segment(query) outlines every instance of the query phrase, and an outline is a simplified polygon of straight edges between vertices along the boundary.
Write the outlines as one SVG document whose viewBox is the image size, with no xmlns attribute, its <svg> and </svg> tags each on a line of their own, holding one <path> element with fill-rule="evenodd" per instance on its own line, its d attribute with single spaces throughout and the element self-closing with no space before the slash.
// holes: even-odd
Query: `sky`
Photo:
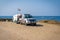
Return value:
<svg viewBox="0 0 60 40">
<path fill-rule="evenodd" d="M 24 14 L 30 14 L 36 16 L 60 16 L 60 0 L 0 0 L 0 16 L 12 16 L 19 13 Z M 21 9 L 21 11 L 18 11 L 18 9 Z"/>
</svg>

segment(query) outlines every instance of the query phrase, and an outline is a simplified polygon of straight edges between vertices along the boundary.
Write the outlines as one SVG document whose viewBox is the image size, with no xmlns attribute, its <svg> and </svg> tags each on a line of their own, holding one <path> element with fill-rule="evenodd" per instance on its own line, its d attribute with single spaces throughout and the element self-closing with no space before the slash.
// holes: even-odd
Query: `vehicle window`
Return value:
<svg viewBox="0 0 60 40">
<path fill-rule="evenodd" d="M 25 18 L 32 18 L 32 15 L 26 14 L 25 13 Z"/>
</svg>

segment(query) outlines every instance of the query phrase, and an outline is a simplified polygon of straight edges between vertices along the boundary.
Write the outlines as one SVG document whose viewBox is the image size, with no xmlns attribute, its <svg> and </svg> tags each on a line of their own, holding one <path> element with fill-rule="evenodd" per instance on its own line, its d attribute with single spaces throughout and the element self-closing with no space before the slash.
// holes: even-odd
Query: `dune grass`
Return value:
<svg viewBox="0 0 60 40">
<path fill-rule="evenodd" d="M 0 21 L 12 21 L 12 19 L 4 18 L 6 19 L 0 18 Z"/>
<path fill-rule="evenodd" d="M 54 24 L 60 24 L 60 22 L 59 21 L 51 20 L 40 20 L 39 22 L 45 23 Z"/>
</svg>

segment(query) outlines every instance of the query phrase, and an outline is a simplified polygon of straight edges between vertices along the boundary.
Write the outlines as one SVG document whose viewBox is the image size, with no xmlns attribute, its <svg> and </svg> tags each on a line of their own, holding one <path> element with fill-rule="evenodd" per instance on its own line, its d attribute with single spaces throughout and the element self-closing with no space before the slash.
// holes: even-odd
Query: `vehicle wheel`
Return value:
<svg viewBox="0 0 60 40">
<path fill-rule="evenodd" d="M 36 25 L 36 23 L 32 24 L 35 25 Z"/>
<path fill-rule="evenodd" d="M 27 25 L 25 20 L 24 26 L 25 25 Z"/>
<path fill-rule="evenodd" d="M 25 21 L 25 25 L 28 26 L 28 25 Z"/>
<path fill-rule="evenodd" d="M 27 26 L 28 26 L 28 24 L 24 24 Z"/>
</svg>

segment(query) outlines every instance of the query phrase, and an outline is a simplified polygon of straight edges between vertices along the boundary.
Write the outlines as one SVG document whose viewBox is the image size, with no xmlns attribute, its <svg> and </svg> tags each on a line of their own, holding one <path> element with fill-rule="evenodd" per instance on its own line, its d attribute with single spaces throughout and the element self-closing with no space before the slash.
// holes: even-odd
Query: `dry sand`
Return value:
<svg viewBox="0 0 60 40">
<path fill-rule="evenodd" d="M 60 25 L 49 24 L 43 23 L 36 23 L 40 25 L 34 26 L 28 26 L 17 24 L 10 22 L 0 22 L 0 40 L 60 40 Z"/>
</svg>

